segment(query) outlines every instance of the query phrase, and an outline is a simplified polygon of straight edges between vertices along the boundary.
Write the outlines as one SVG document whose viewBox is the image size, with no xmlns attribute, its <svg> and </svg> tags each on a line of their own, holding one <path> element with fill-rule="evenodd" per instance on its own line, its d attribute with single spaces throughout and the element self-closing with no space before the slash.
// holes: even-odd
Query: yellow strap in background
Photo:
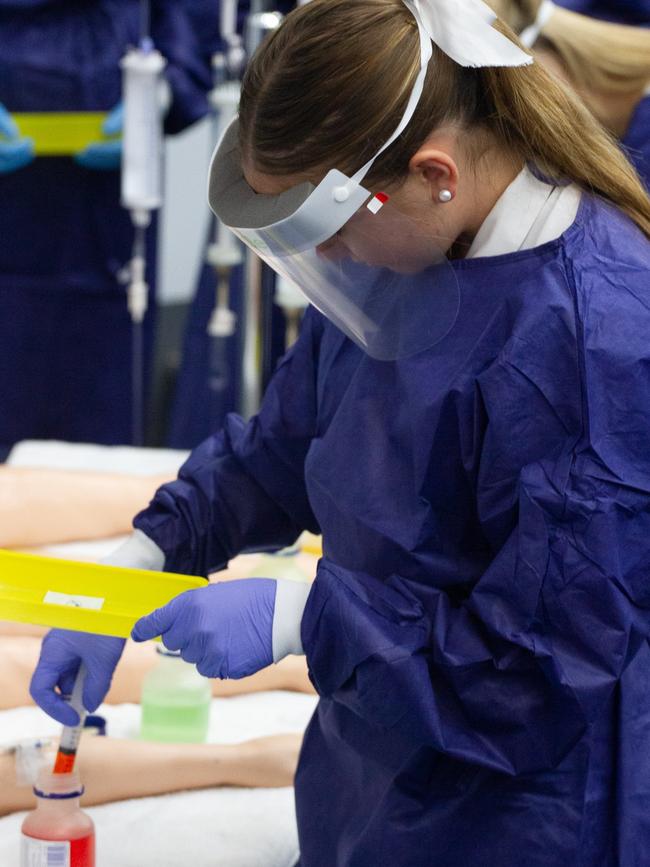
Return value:
<svg viewBox="0 0 650 867">
<path fill-rule="evenodd" d="M 108 137 L 102 133 L 102 127 L 107 117 L 107 112 L 47 112 L 43 113 L 12 113 L 12 117 L 16 122 L 21 136 L 31 138 L 34 142 L 36 156 L 70 156 L 82 150 L 92 143 L 113 140 L 119 136 Z"/>
<path fill-rule="evenodd" d="M 206 582 L 203 578 L 73 561 L 0 550 L 0 620 L 4 620 L 123 637 L 128 637 L 135 622 L 142 616 L 167 603 L 175 596 L 187 590 L 205 586 Z"/>
</svg>

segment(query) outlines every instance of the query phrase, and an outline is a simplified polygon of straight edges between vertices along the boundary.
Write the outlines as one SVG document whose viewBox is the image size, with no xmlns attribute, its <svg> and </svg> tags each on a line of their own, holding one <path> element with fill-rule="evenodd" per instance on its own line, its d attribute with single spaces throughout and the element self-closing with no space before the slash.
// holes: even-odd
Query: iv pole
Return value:
<svg viewBox="0 0 650 867">
<path fill-rule="evenodd" d="M 148 305 L 148 285 L 146 281 L 146 231 L 151 221 L 151 213 L 162 206 L 163 166 L 163 134 L 161 105 L 162 75 L 166 61 L 154 47 L 150 34 L 150 3 L 146 0 L 140 0 L 141 34 L 139 47 L 129 49 L 122 59 L 124 116 L 121 187 L 121 204 L 130 212 L 135 234 L 131 261 L 129 266 L 128 307 L 132 323 L 132 435 L 133 445 L 142 445 L 144 440 L 144 320 Z"/>
<path fill-rule="evenodd" d="M 242 359 L 240 404 L 239 411 L 246 420 L 256 413 L 260 406 L 263 390 L 270 373 L 269 353 L 265 352 L 264 341 L 270 338 L 272 304 L 270 294 L 265 286 L 264 274 L 267 270 L 260 259 L 247 248 L 244 254 L 244 297 L 243 302 L 244 333 Z M 250 12 L 247 18 L 244 31 L 244 44 L 246 55 L 249 59 L 267 35 L 279 26 L 283 17 L 280 12 L 269 9 L 270 0 L 252 0 Z"/>
</svg>

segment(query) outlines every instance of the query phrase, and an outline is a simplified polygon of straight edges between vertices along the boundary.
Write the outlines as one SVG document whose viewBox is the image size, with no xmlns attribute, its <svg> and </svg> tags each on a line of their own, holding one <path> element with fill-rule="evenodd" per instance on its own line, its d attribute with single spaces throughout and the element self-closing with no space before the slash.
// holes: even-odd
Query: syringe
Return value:
<svg viewBox="0 0 650 867">
<path fill-rule="evenodd" d="M 74 767 L 78 747 L 87 714 L 82 698 L 86 672 L 85 664 L 81 663 L 75 682 L 69 704 L 79 715 L 79 724 L 75 726 L 64 726 L 62 732 L 53 770 L 53 774 L 64 774 L 71 773 Z"/>
</svg>

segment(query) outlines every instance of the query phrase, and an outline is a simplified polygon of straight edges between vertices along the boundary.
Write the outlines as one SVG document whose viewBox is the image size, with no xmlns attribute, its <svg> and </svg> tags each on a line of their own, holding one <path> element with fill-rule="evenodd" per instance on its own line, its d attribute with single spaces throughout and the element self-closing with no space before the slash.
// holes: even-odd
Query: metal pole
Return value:
<svg viewBox="0 0 650 867">
<path fill-rule="evenodd" d="M 271 304 L 265 304 L 263 284 L 263 265 L 259 257 L 247 249 L 245 253 L 243 315 L 244 330 L 241 366 L 239 411 L 246 420 L 258 411 L 266 378 L 264 342 L 271 328 Z M 269 0 L 252 0 L 250 13 L 246 21 L 244 33 L 244 42 L 247 58 L 250 58 L 266 36 L 280 25 L 282 18 L 281 13 L 269 10 Z"/>
</svg>

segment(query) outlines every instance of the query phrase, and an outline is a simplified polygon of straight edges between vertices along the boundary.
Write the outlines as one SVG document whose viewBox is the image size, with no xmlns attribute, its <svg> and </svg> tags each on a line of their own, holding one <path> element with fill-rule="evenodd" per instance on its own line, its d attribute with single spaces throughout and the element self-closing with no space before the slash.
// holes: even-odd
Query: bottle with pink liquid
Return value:
<svg viewBox="0 0 650 867">
<path fill-rule="evenodd" d="M 77 773 L 58 774 L 42 771 L 33 790 L 37 798 L 37 807 L 24 818 L 21 831 L 21 867 L 95 867 L 95 831 L 92 819 L 80 809 L 79 802 L 83 789 Z"/>
</svg>

